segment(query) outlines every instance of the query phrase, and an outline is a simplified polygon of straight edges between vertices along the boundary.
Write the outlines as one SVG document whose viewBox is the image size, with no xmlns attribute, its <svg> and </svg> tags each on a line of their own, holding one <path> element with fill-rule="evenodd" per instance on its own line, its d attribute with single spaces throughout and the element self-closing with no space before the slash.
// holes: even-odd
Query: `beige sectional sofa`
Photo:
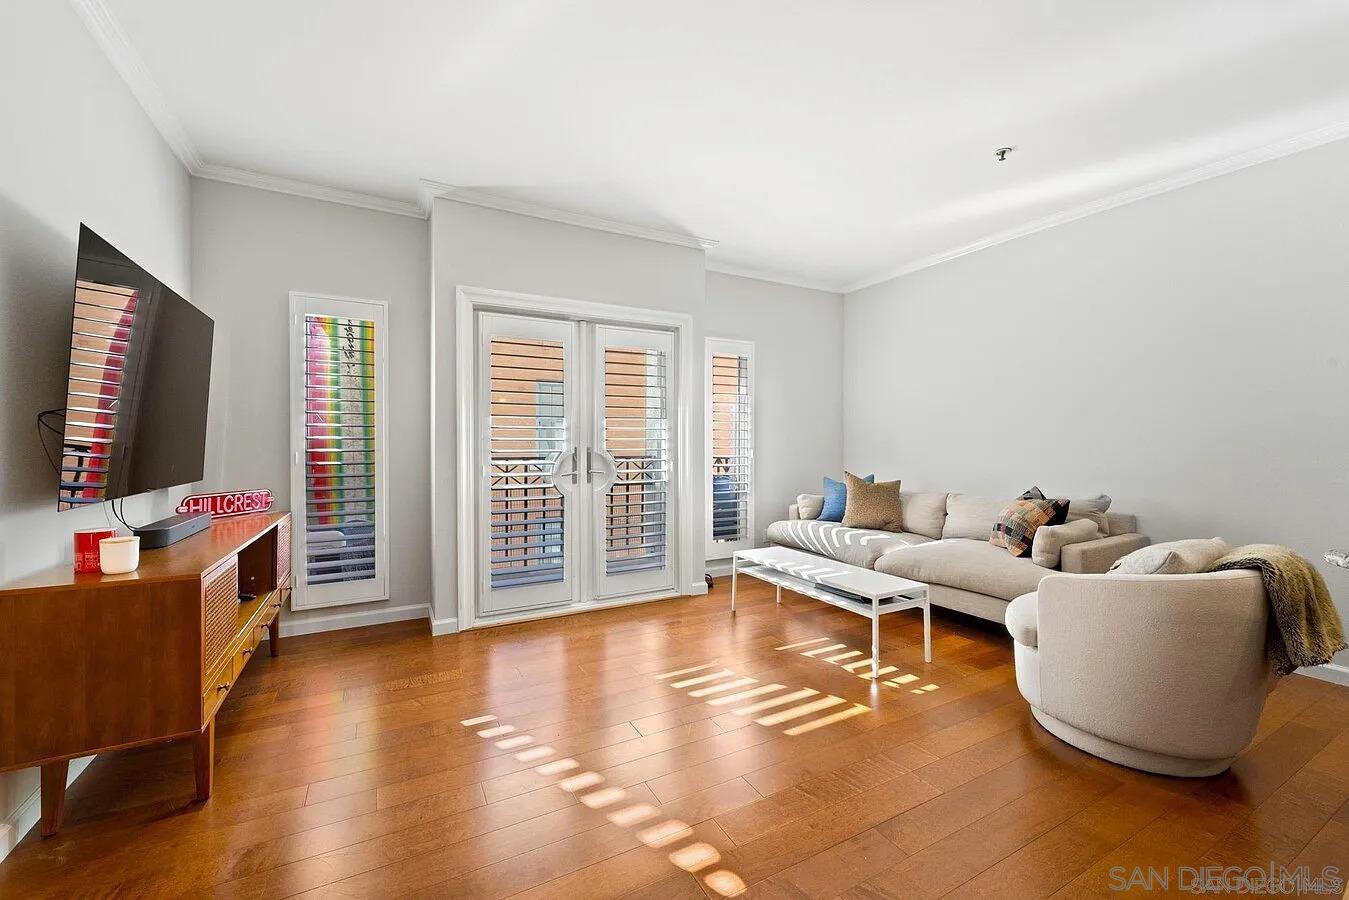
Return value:
<svg viewBox="0 0 1349 900">
<path fill-rule="evenodd" d="M 1058 569 L 1037 565 L 1028 557 L 1014 557 L 1005 549 L 988 543 L 995 519 L 1011 499 L 982 497 L 958 493 L 901 491 L 900 500 L 904 532 L 897 533 L 850 528 L 840 523 L 801 518 L 798 505 L 792 504 L 788 519 L 770 524 L 766 535 L 770 542 L 929 584 L 929 600 L 936 605 L 1002 623 L 1010 600 L 1036 590 L 1042 577 L 1055 572 L 1104 573 L 1117 558 L 1149 544 L 1149 539 L 1137 533 L 1136 517 L 1112 512 L 1083 516 L 1070 507 L 1069 521 L 1082 516 L 1097 520 L 1099 538 L 1062 547 Z"/>
</svg>

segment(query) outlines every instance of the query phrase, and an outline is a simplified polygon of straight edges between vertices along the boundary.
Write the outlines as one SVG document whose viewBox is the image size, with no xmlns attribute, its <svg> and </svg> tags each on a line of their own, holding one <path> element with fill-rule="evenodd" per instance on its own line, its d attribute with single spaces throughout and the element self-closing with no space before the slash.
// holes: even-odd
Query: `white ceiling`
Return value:
<svg viewBox="0 0 1349 900">
<path fill-rule="evenodd" d="M 103 0 L 204 162 L 412 202 L 423 178 L 567 210 L 718 239 L 708 257 L 715 263 L 841 289 L 871 280 L 994 234 L 1349 119 L 1349 4 L 1341 0 L 1003 0 L 868 2 L 776 0 L 322 0 L 232 0 L 227 5 L 161 0 Z M 1005 163 L 994 162 L 993 149 L 1008 144 L 1018 148 Z"/>
</svg>

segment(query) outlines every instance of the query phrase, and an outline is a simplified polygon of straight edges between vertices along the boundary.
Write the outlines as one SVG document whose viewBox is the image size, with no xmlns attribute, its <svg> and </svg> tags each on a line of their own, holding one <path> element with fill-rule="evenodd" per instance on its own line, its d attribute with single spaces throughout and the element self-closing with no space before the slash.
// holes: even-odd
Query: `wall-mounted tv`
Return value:
<svg viewBox="0 0 1349 900">
<path fill-rule="evenodd" d="M 58 507 L 63 510 L 202 480 L 203 474 L 213 331 L 211 319 L 91 230 L 81 224 L 75 281 Z"/>
</svg>

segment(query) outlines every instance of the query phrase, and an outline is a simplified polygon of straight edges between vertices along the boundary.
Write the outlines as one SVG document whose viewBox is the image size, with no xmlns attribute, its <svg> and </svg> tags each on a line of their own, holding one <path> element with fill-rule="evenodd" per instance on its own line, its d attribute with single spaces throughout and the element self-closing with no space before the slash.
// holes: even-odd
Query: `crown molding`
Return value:
<svg viewBox="0 0 1349 900">
<path fill-rule="evenodd" d="M 595 230 L 685 247 L 705 250 L 717 246 L 717 241 L 681 232 L 634 224 L 565 210 L 430 180 L 422 179 L 418 193 L 419 203 L 424 214 L 429 215 L 433 200 L 439 198 Z"/>
<path fill-rule="evenodd" d="M 69 0 L 89 32 L 153 124 L 190 176 L 251 187 L 400 215 L 425 218 L 417 204 L 370 195 L 204 162 L 181 122 L 172 110 L 148 68 L 103 0 Z"/>
<path fill-rule="evenodd" d="M 800 278 L 791 274 L 759 270 L 730 263 L 709 259 L 706 264 L 706 270 L 710 272 L 751 279 L 782 285 L 801 288 L 839 295 L 843 294 L 843 289 L 840 285 Z"/>
<path fill-rule="evenodd" d="M 247 170 L 211 164 L 203 164 L 190 174 L 196 177 L 361 208 L 425 220 L 426 215 L 418 204 L 374 195 L 354 192 Z"/>
<path fill-rule="evenodd" d="M 87 29 L 114 68 L 122 78 L 151 121 L 184 167 L 192 174 L 203 165 L 202 160 L 183 126 L 171 109 L 148 68 L 102 0 L 69 0 L 83 21 Z"/>
<path fill-rule="evenodd" d="M 845 288 L 843 293 L 851 293 L 995 246 L 1147 198 L 1159 195 L 1349 137 L 1349 119 L 1275 142 L 1153 182 L 1036 219 L 1019 226 L 993 233 L 982 238 L 865 278 Z"/>
</svg>

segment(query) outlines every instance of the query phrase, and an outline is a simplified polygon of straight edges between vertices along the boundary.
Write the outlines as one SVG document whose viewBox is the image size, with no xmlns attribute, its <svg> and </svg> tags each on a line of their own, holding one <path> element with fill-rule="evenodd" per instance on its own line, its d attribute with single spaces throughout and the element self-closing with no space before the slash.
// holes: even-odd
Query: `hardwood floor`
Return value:
<svg viewBox="0 0 1349 900">
<path fill-rule="evenodd" d="M 722 581 L 711 595 L 432 639 L 421 621 L 288 640 L 284 656 L 254 660 L 218 716 L 215 795 L 194 805 L 191 749 L 183 744 L 100 757 L 68 793 L 65 830 L 53 839 L 30 834 L 0 866 L 0 897 L 442 897 L 713 898 L 722 896 L 851 898 L 1109 896 L 1112 867 L 1203 865 L 1349 867 L 1349 689 L 1294 675 L 1271 695 L 1255 742 L 1226 775 L 1195 781 L 1149 776 L 1095 759 L 1058 741 L 1035 724 L 1015 687 L 1009 638 L 995 625 L 934 611 L 934 663 L 923 664 L 920 616 L 887 615 L 882 629 L 882 682 L 867 679 L 868 621 L 790 594 L 777 606 L 767 585 L 746 585 L 734 620 Z"/>
</svg>

